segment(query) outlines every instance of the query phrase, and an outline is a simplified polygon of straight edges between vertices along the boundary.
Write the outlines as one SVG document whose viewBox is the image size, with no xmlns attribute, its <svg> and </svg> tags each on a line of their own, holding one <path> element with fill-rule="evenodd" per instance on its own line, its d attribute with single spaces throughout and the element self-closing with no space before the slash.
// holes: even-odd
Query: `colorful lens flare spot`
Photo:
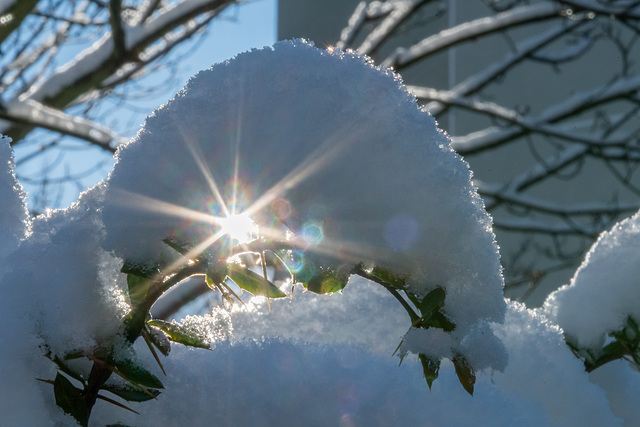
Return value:
<svg viewBox="0 0 640 427">
<path fill-rule="evenodd" d="M 292 250 L 288 258 L 287 266 L 291 272 L 295 273 L 299 273 L 303 270 L 304 266 L 304 254 L 301 252 L 296 250 Z"/>
<path fill-rule="evenodd" d="M 324 238 L 324 233 L 322 225 L 314 222 L 315 223 L 307 223 L 303 226 L 302 231 L 302 236 L 305 241 L 306 242 L 311 245 L 318 245 Z"/>
<path fill-rule="evenodd" d="M 289 201 L 283 198 L 279 198 L 273 202 L 272 201 L 271 207 L 274 213 L 280 220 L 284 220 L 290 215 L 291 211 L 291 207 Z"/>
</svg>

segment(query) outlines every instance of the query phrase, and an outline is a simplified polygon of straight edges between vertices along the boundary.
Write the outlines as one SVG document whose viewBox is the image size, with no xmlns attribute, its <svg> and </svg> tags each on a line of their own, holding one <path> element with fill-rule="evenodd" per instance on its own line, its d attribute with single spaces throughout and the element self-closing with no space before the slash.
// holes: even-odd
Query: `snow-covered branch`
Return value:
<svg viewBox="0 0 640 427">
<path fill-rule="evenodd" d="M 562 102 L 550 106 L 537 117 L 529 117 L 526 122 L 519 120 L 516 126 L 487 128 L 467 135 L 453 138 L 453 144 L 457 151 L 466 154 L 471 154 L 509 142 L 526 133 L 534 131 L 589 144 L 606 146 L 626 144 L 629 140 L 629 136 L 621 137 L 611 140 L 606 138 L 598 140 L 588 136 L 571 135 L 571 131 L 553 128 L 547 125 L 576 116 L 585 111 L 640 91 L 640 74 L 621 78 L 612 83 L 608 83 L 576 94 Z M 467 108 L 471 108 L 475 105 L 475 110 L 491 111 L 492 115 L 497 115 L 513 123 L 517 119 L 513 113 L 506 114 L 503 110 L 489 104 L 481 104 L 466 100 L 464 103 Z M 438 100 L 443 101 L 448 100 L 452 105 L 455 98 L 443 96 Z M 423 95 L 427 95 L 426 91 L 422 91 Z"/>
<path fill-rule="evenodd" d="M 120 0 L 111 0 L 108 5 L 108 11 L 110 30 L 105 32 L 97 41 L 80 53 L 50 73 L 40 73 L 38 78 L 19 99 L 22 103 L 31 100 L 59 110 L 64 109 L 84 95 L 102 87 L 107 80 L 111 78 L 109 86 L 113 87 L 114 82 L 123 83 L 129 81 L 121 76 L 133 77 L 137 73 L 125 72 L 133 68 L 140 68 L 148 63 L 150 58 L 157 58 L 165 55 L 173 48 L 190 36 L 200 28 L 194 20 L 208 22 L 228 6 L 235 3 L 235 0 L 185 0 L 171 6 L 157 8 L 158 4 L 151 4 L 140 10 L 141 16 L 147 17 L 134 24 L 129 23 L 125 17 Z M 7 134 L 17 143 L 38 124 L 21 121 L 12 123 L 5 121 L 0 127 L 0 132 Z M 44 47 L 60 45 L 60 39 L 50 38 L 48 42 L 35 49 L 27 49 L 25 58 L 30 57 L 36 59 L 47 51 Z M 172 32 L 185 25 L 185 30 L 181 36 L 171 37 Z M 88 133 L 75 135 L 90 142 L 95 141 Z M 19 75 L 24 73 L 33 60 L 25 60 Z M 5 84 L 16 84 L 15 78 Z M 132 10 L 127 10 L 127 16 L 132 15 Z M 23 90 L 15 89 L 19 94 Z M 155 46 L 166 39 L 160 46 Z"/>
<path fill-rule="evenodd" d="M 492 184 L 477 180 L 473 184 L 478 188 L 478 192 L 491 204 L 492 200 L 503 202 L 515 206 L 542 213 L 561 216 L 583 216 L 606 215 L 617 215 L 621 213 L 632 213 L 640 210 L 640 202 L 634 203 L 627 202 L 623 203 L 594 202 L 563 204 L 526 194 L 516 192 L 511 188 L 505 188 L 500 185 Z"/>
<path fill-rule="evenodd" d="M 108 128 L 85 118 L 70 115 L 56 109 L 48 107 L 33 100 L 26 100 L 13 100 L 3 105 L 0 105 L 0 119 L 11 122 L 28 124 L 53 131 L 64 135 L 73 136 L 87 141 L 107 151 L 114 152 L 119 138 Z M 116 144 L 112 143 L 116 140 Z"/>
<path fill-rule="evenodd" d="M 506 30 L 513 27 L 551 18 L 558 16 L 563 9 L 560 5 L 552 3 L 541 3 L 533 5 L 521 7 L 502 13 L 490 18 L 482 18 L 465 23 L 449 29 L 444 30 L 438 34 L 428 37 L 408 48 L 397 48 L 393 54 L 381 62 L 385 66 L 398 69 L 405 67 L 427 56 L 432 55 L 447 48 L 469 40 Z"/>
</svg>

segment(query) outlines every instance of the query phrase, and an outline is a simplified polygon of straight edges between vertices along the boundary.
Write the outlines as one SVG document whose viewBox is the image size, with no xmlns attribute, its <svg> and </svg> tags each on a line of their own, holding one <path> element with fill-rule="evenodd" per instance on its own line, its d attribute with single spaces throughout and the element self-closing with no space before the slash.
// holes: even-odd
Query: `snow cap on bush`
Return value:
<svg viewBox="0 0 640 427">
<path fill-rule="evenodd" d="M 103 216 L 107 233 L 106 246 L 129 264 L 166 267 L 177 255 L 162 240 L 168 238 L 195 247 L 222 230 L 214 218 L 242 212 L 249 213 L 267 239 L 285 226 L 307 245 L 296 252 L 301 261 L 315 260 L 318 268 L 334 267 L 349 270 L 355 265 L 376 266 L 403 277 L 411 291 L 420 297 L 439 286 L 446 291 L 445 315 L 455 323 L 458 341 L 480 320 L 501 321 L 504 313 L 501 269 L 490 218 L 471 183 L 469 166 L 451 149 L 448 137 L 437 128 L 434 118 L 420 109 L 397 75 L 349 52 L 323 51 L 302 40 L 279 42 L 272 48 L 249 52 L 197 74 L 177 96 L 152 114 L 136 138 L 119 150 L 114 170 L 109 177 Z M 215 255 L 218 243 L 208 250 Z"/>
<path fill-rule="evenodd" d="M 569 284 L 562 287 L 548 297 L 543 308 L 545 314 L 561 327 L 568 339 L 580 348 L 599 349 L 603 344 L 608 333 L 622 330 L 627 325 L 627 320 L 630 316 L 636 323 L 640 323 L 640 211 L 633 216 L 618 223 L 610 230 L 603 233 L 589 251 Z"/>
<path fill-rule="evenodd" d="M 119 332 L 122 314 L 118 309 L 116 276 L 109 272 L 111 279 L 103 278 L 103 270 L 119 271 L 119 263 L 101 248 L 103 230 L 100 218 L 100 208 L 105 184 L 99 184 L 81 195 L 79 200 L 67 209 L 51 211 L 33 220 L 33 231 L 8 258 L 7 273 L 0 283 L 10 288 L 9 296 L 17 306 L 30 308 L 25 311 L 33 328 L 31 332 L 43 340 L 48 351 L 60 355 L 76 351 L 91 352 L 100 342 L 103 337 L 108 341 Z"/>
<path fill-rule="evenodd" d="M 29 216 L 25 201 L 25 195 L 20 184 L 17 180 L 14 171 L 14 162 L 11 148 L 9 143 L 10 139 L 4 137 L 0 137 L 0 199 L 1 203 L 0 214 L 0 262 L 5 255 L 15 248 L 19 240 L 25 237 L 29 227 Z"/>
</svg>

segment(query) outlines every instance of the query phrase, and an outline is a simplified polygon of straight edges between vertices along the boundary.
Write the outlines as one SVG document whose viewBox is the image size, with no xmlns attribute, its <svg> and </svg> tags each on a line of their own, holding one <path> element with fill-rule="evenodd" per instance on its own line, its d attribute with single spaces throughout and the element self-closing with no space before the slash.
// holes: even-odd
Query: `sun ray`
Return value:
<svg viewBox="0 0 640 427">
<path fill-rule="evenodd" d="M 134 209 L 158 213 L 173 217 L 206 223 L 215 224 L 219 223 L 221 218 L 210 214 L 195 210 L 140 194 L 134 193 L 121 189 L 112 189 L 119 197 L 113 199 L 119 204 Z"/>
<path fill-rule="evenodd" d="M 172 274 L 182 267 L 190 261 L 197 258 L 209 247 L 225 235 L 225 233 L 221 230 L 213 234 L 208 237 L 186 253 L 183 258 L 177 260 L 168 266 L 163 272 L 164 275 L 168 276 Z"/>
<path fill-rule="evenodd" d="M 203 156 L 201 152 L 197 147 L 197 144 L 193 142 L 190 138 L 186 137 L 184 141 L 199 169 L 203 175 L 215 199 L 222 208 L 226 216 L 231 216 L 234 212 L 235 206 L 232 208 L 231 213 L 228 207 L 208 166 L 203 160 Z"/>
<path fill-rule="evenodd" d="M 334 130 L 331 136 L 321 144 L 290 172 L 277 183 L 269 189 L 250 206 L 244 211 L 249 215 L 256 213 L 269 204 L 280 197 L 284 197 L 287 192 L 320 171 L 339 156 L 343 151 L 353 144 L 360 140 L 359 138 L 368 132 L 368 129 L 361 127 L 353 128 L 350 123 L 346 123 L 341 128 Z"/>
<path fill-rule="evenodd" d="M 242 120 L 244 108 L 243 106 L 244 100 L 244 86 L 242 83 L 239 87 L 238 106 L 236 113 L 236 126 L 234 146 L 234 162 L 232 186 L 232 198 L 231 203 L 232 207 L 231 211 L 234 216 L 237 212 L 237 202 L 239 179 L 240 155 L 240 143 L 242 136 Z M 240 79 L 241 84 L 244 79 Z"/>
</svg>

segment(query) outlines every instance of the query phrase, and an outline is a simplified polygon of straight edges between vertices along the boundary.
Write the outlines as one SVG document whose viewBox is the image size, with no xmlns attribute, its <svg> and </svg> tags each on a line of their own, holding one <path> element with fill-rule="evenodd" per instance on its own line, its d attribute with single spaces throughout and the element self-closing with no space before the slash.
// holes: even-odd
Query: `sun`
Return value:
<svg viewBox="0 0 640 427">
<path fill-rule="evenodd" d="M 241 244 L 255 239 L 258 234 L 258 227 L 254 221 L 247 215 L 241 214 L 235 214 L 218 220 L 218 222 L 221 227 L 221 233 L 227 236 Z"/>
</svg>

